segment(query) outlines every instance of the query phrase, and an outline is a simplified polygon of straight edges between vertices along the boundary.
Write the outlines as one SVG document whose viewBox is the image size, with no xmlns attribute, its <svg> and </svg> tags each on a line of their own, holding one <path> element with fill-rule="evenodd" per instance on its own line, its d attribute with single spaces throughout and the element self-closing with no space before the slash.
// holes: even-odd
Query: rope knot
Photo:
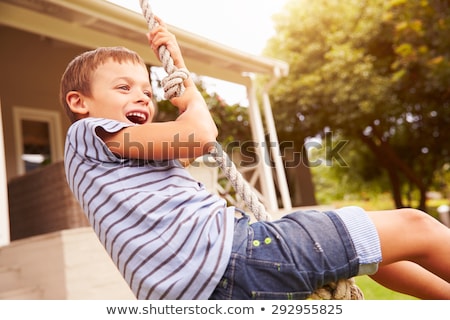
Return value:
<svg viewBox="0 0 450 320">
<path fill-rule="evenodd" d="M 364 300 L 364 295 L 360 288 L 356 284 L 354 278 L 348 279 L 342 279 L 337 282 L 330 283 L 316 290 L 310 297 L 310 299 L 319 300 Z"/>
<path fill-rule="evenodd" d="M 184 91 L 184 87 L 183 83 L 189 76 L 189 72 L 186 68 L 181 68 L 176 70 L 164 78 L 161 83 L 164 89 L 165 94 L 164 95 L 165 99 L 172 99 L 170 98 L 178 97 L 182 95 Z"/>
<path fill-rule="evenodd" d="M 164 89 L 165 94 L 164 95 L 165 99 L 169 99 L 181 96 L 184 91 L 184 86 L 183 82 L 189 77 L 189 72 L 187 69 L 183 68 L 178 69 L 174 64 L 174 62 L 170 54 L 170 52 L 164 44 L 158 48 L 158 54 L 163 66 L 168 75 L 162 81 L 162 86 Z M 142 10 L 144 16 L 147 21 L 148 27 L 150 31 L 155 28 L 159 24 L 155 17 L 147 0 L 140 0 L 140 3 Z"/>
</svg>

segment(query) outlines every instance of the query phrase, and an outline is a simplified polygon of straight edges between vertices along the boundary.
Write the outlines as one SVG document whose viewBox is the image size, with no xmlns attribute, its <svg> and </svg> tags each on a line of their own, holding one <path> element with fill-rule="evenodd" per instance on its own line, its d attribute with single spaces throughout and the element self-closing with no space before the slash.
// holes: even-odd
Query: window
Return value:
<svg viewBox="0 0 450 320">
<path fill-rule="evenodd" d="M 60 112 L 33 108 L 19 107 L 13 107 L 14 132 L 16 145 L 16 157 L 18 174 L 24 174 L 30 171 L 56 161 L 62 159 L 62 150 Z"/>
</svg>

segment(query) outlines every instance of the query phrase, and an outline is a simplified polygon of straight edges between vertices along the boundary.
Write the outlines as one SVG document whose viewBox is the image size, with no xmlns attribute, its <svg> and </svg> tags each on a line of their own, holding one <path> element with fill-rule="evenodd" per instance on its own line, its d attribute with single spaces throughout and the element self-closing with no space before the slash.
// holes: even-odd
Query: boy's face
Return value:
<svg viewBox="0 0 450 320">
<path fill-rule="evenodd" d="M 151 99 L 152 95 L 151 87 L 147 70 L 142 65 L 133 63 L 131 61 L 119 63 L 111 59 L 100 66 L 94 71 L 91 81 L 91 97 L 84 97 L 85 103 L 89 111 L 88 115 L 92 117 L 113 119 L 119 121 L 137 124 L 144 124 L 152 121 L 154 114 L 154 107 Z"/>
</svg>

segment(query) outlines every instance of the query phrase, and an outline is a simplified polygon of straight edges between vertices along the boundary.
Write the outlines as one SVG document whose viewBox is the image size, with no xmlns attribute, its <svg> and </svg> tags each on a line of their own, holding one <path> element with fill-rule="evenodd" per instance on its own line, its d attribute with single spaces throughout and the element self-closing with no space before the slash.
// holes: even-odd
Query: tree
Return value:
<svg viewBox="0 0 450 320">
<path fill-rule="evenodd" d="M 384 169 L 389 178 L 393 197 L 396 207 L 402 207 L 405 191 L 415 187 L 419 192 L 419 208 L 425 209 L 426 191 L 431 187 L 437 169 L 450 161 L 450 109 L 449 105 L 450 83 L 450 41 L 447 35 L 450 31 L 450 10 L 448 1 L 365 0 L 317 0 L 313 1 L 291 0 L 275 18 L 277 35 L 269 41 L 265 54 L 287 61 L 290 65 L 290 74 L 276 85 L 272 91 L 272 102 L 281 137 L 298 141 L 308 136 L 324 135 L 328 130 L 345 139 L 361 141 L 371 153 L 378 166 Z M 365 154 L 360 161 L 372 161 Z"/>
<path fill-rule="evenodd" d="M 240 104 L 229 105 L 215 92 L 209 93 L 207 90 L 207 84 L 203 83 L 200 77 L 192 74 L 197 87 L 205 100 L 211 112 L 213 118 L 216 124 L 220 128 L 217 140 L 226 151 L 228 146 L 232 147 L 235 141 L 249 141 L 252 139 L 247 108 L 239 105 Z M 170 101 L 162 99 L 162 94 L 156 94 L 157 113 L 155 121 L 163 122 L 173 120 L 178 116 L 177 108 L 172 105 Z M 159 93 L 162 89 L 157 73 L 152 73 L 154 91 Z"/>
</svg>

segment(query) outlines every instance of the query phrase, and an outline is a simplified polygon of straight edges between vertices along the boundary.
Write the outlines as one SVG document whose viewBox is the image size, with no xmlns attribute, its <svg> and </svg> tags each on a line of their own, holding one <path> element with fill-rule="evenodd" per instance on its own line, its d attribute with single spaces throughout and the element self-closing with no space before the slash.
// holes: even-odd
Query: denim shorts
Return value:
<svg viewBox="0 0 450 320">
<path fill-rule="evenodd" d="M 336 212 L 299 211 L 284 216 L 278 220 L 270 222 L 263 221 L 250 224 L 250 218 L 246 215 L 235 220 L 235 230 L 232 251 L 228 266 L 221 280 L 210 298 L 223 300 L 232 299 L 305 299 L 318 288 L 344 278 L 350 278 L 358 274 L 360 262 L 355 247 L 348 231 L 343 221 Z"/>
</svg>

